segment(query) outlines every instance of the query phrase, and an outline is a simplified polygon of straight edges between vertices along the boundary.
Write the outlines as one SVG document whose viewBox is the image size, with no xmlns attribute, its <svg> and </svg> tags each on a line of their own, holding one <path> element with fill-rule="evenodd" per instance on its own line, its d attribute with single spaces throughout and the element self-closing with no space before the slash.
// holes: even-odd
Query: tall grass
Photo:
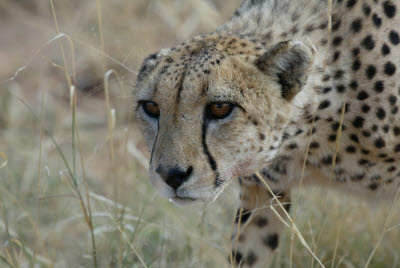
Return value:
<svg viewBox="0 0 400 268">
<path fill-rule="evenodd" d="M 29 2 L 5 1 L 0 3 L 2 41 L 0 51 L 0 77 L 0 188 L 1 216 L 0 223 L 0 267 L 226 267 L 228 252 L 232 252 L 230 240 L 236 202 L 227 190 L 210 207 L 201 205 L 194 208 L 177 208 L 156 193 L 147 178 L 148 153 L 134 120 L 130 96 L 139 64 L 147 54 L 182 41 L 197 33 L 210 31 L 229 17 L 240 1 L 186 1 L 164 0 L 108 1 L 34 1 Z M 400 219 L 399 206 L 395 201 L 390 209 L 385 203 L 372 204 L 332 192 L 325 193 L 316 187 L 295 192 L 295 214 L 280 218 L 286 226 L 280 247 L 273 263 L 274 267 L 316 267 L 321 264 L 327 267 L 400 267 Z M 267 203 L 265 209 L 280 210 L 280 205 L 271 207 Z"/>
</svg>

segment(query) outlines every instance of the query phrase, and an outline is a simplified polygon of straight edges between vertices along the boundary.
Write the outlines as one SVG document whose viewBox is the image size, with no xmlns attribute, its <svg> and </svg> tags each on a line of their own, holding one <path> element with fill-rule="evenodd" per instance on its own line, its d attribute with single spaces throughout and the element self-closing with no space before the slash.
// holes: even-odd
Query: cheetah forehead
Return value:
<svg viewBox="0 0 400 268">
<path fill-rule="evenodd" d="M 234 36 L 227 35 L 211 34 L 213 35 L 197 37 L 192 40 L 170 49 L 164 49 L 157 53 L 149 56 L 144 62 L 138 77 L 138 98 L 143 99 L 150 99 L 159 98 L 165 103 L 179 103 L 182 97 L 197 102 L 199 98 L 206 97 L 212 98 L 216 100 L 221 99 L 228 100 L 233 98 L 232 94 L 236 93 L 230 88 L 223 87 L 213 88 L 212 91 L 208 89 L 220 82 L 230 83 L 232 76 L 240 75 L 241 69 L 246 67 L 246 72 L 256 71 L 255 61 L 265 52 L 265 48 L 259 42 L 244 39 Z M 233 86 L 240 87 L 240 85 L 229 83 Z"/>
</svg>

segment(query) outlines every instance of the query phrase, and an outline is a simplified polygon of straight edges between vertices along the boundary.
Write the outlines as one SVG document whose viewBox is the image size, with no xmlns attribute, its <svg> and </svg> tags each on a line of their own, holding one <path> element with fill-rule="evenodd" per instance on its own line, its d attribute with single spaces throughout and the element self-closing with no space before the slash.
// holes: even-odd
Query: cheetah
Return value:
<svg viewBox="0 0 400 268">
<path fill-rule="evenodd" d="M 161 50 L 145 59 L 139 72 L 134 93 L 138 121 L 151 154 L 149 169 L 151 183 L 160 193 L 179 205 L 212 200 L 236 177 L 240 183 L 241 216 L 236 222 L 236 232 L 241 221 L 242 227 L 233 260 L 242 267 L 267 267 L 279 245 L 279 235 L 283 226 L 270 209 L 257 209 L 271 203 L 276 195 L 288 212 L 290 207 L 290 191 L 301 184 L 333 188 L 349 193 L 380 199 L 393 199 L 400 186 L 400 82 L 400 48 L 398 2 L 388 0 L 313 0 L 245 0 L 230 20 L 209 34 L 200 35 L 175 47 Z M 273 191 L 268 191 L 261 179 L 265 180 Z"/>
</svg>

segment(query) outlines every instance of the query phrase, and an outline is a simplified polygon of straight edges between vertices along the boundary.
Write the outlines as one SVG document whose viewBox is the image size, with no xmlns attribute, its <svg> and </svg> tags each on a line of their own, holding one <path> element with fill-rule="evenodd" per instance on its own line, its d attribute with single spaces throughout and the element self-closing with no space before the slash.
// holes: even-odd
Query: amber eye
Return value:
<svg viewBox="0 0 400 268">
<path fill-rule="evenodd" d="M 158 105 L 154 102 L 150 101 L 142 101 L 141 104 L 144 111 L 147 115 L 153 118 L 158 118 L 160 114 L 160 110 Z"/>
<path fill-rule="evenodd" d="M 231 103 L 227 103 L 217 102 L 216 103 L 212 103 L 207 106 L 206 111 L 206 115 L 208 119 L 222 119 L 230 115 L 234 107 L 235 106 Z"/>
</svg>

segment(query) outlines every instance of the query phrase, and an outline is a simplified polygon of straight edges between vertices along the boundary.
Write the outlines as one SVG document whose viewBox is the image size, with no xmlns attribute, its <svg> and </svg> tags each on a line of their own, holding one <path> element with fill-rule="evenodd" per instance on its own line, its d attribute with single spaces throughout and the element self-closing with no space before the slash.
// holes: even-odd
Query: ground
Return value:
<svg viewBox="0 0 400 268">
<path fill-rule="evenodd" d="M 222 1 L 166 1 L 99 2 L 101 6 L 105 57 L 100 56 L 98 17 L 96 2 L 67 1 L 54 1 L 60 31 L 68 33 L 74 40 L 77 72 L 76 83 L 78 89 L 76 122 L 79 129 L 79 140 L 72 151 L 72 113 L 70 103 L 70 92 L 62 69 L 63 63 L 59 45 L 55 41 L 43 46 L 57 34 L 49 2 L 4 1 L 0 4 L 1 24 L 0 58 L 2 63 L 0 70 L 0 187 L 2 210 L 0 221 L 1 261 L 13 262 L 12 254 L 22 267 L 36 251 L 36 262 L 43 267 L 60 267 L 93 266 L 92 247 L 90 231 L 64 163 L 50 137 L 54 137 L 73 170 L 73 150 L 77 156 L 76 164 L 79 181 L 83 180 L 79 154 L 81 148 L 91 201 L 98 266 L 171 267 L 225 267 L 234 214 L 234 202 L 229 196 L 230 189 L 210 207 L 177 208 L 158 195 L 148 181 L 145 165 L 147 153 L 132 116 L 132 105 L 129 97 L 134 78 L 140 63 L 147 54 L 183 41 L 197 33 L 210 31 L 227 19 L 240 2 L 232 0 L 227 8 Z M 297 213 L 296 222 L 307 243 L 326 266 L 353 267 L 363 266 L 376 245 L 379 246 L 369 267 L 398 267 L 400 262 L 399 247 L 399 212 L 395 213 L 382 241 L 379 240 L 388 212 L 385 204 L 372 204 L 340 195 L 334 192 L 326 194 L 317 188 L 298 191 L 292 200 L 296 209 L 305 213 Z M 309 253 L 295 238 L 292 258 L 288 257 L 291 245 L 290 232 L 287 228 L 273 267 L 289 267 L 290 259 L 298 267 L 318 266 Z M 106 104 L 102 84 L 102 58 L 106 69 L 114 68 L 122 79 L 122 86 L 112 76 L 110 82 L 111 107 L 116 109 L 116 122 L 111 134 L 108 129 Z M 60 38 L 63 45 L 70 73 L 72 69 L 69 42 Z M 9 80 L 18 68 L 30 63 L 14 80 Z M 15 242 L 9 247 L 6 224 Z M 38 117 L 38 122 L 21 99 L 27 104 Z M 85 188 L 82 182 L 79 187 L 85 199 Z M 109 145 L 112 136 L 114 150 L 112 155 Z M 40 47 L 40 53 L 30 61 Z"/>
</svg>

